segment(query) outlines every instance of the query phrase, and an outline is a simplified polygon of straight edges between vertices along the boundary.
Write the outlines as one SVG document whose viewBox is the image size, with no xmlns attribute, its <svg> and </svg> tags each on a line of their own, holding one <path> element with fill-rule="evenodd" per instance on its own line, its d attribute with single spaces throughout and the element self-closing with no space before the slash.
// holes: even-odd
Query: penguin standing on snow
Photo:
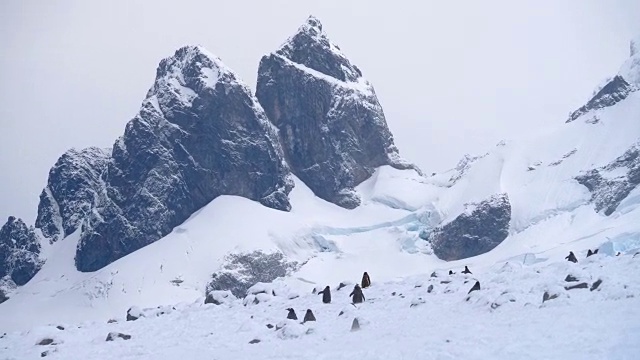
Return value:
<svg viewBox="0 0 640 360">
<path fill-rule="evenodd" d="M 468 268 L 466 265 L 464 271 L 461 272 L 464 274 L 472 274 L 472 273 Z"/>
<path fill-rule="evenodd" d="M 316 319 L 311 309 L 307 309 L 307 310 L 304 317 L 303 322 L 304 323 L 308 321 L 316 321 Z"/>
<path fill-rule="evenodd" d="M 567 257 L 564 258 L 567 260 L 574 263 L 577 263 L 578 261 L 573 252 L 571 250 L 569 254 Z"/>
<path fill-rule="evenodd" d="M 297 320 L 298 319 L 296 314 L 293 308 L 287 308 L 288 312 L 287 319 Z"/>
<path fill-rule="evenodd" d="M 350 294 L 349 296 L 352 296 L 352 301 L 354 304 L 358 303 L 362 303 L 365 299 L 365 297 L 360 286 L 356 284 L 353 290 Z"/>
<path fill-rule="evenodd" d="M 322 300 L 325 304 L 331 303 L 331 296 L 330 287 L 326 285 L 325 289 L 317 293 L 319 294 L 317 295 L 321 294 L 323 295 Z"/>
<path fill-rule="evenodd" d="M 371 281 L 369 276 L 367 272 L 364 272 L 361 283 L 361 287 L 363 288 L 367 288 L 371 285 Z"/>
</svg>

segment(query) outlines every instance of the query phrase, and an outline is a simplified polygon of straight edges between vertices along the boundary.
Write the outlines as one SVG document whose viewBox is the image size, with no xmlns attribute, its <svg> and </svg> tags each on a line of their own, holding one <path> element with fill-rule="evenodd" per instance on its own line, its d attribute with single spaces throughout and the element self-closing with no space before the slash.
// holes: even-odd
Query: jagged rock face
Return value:
<svg viewBox="0 0 640 360">
<path fill-rule="evenodd" d="M 597 169 L 593 169 L 575 178 L 590 191 L 592 195 L 591 201 L 594 203 L 596 211 L 604 211 L 605 215 L 609 216 L 616 210 L 618 206 L 640 183 L 640 143 L 633 146 L 622 155 L 604 167 Z M 622 174 L 619 170 L 623 170 Z"/>
<path fill-rule="evenodd" d="M 393 137 L 387 126 L 384 114 L 371 84 L 362 77 L 361 71 L 346 58 L 339 48 L 330 42 L 317 19 L 310 17 L 304 25 L 276 52 L 263 57 L 260 62 L 256 95 L 271 121 L 280 131 L 281 142 L 288 162 L 293 172 L 319 197 L 346 208 L 355 208 L 360 204 L 360 200 L 353 188 L 370 177 L 378 166 L 389 165 L 403 169 L 414 167 L 400 159 Z"/>
<path fill-rule="evenodd" d="M 492 250 L 508 236 L 511 217 L 511 206 L 507 194 L 499 194 L 477 204 L 469 204 L 463 213 L 450 222 L 433 230 L 429 237 L 435 255 L 444 260 L 449 261 L 462 259 L 482 254 Z"/>
<path fill-rule="evenodd" d="M 277 137 L 277 130 L 269 123 L 264 112 L 247 86 L 238 81 L 235 74 L 218 59 L 199 47 L 184 47 L 160 63 L 154 85 L 150 89 L 138 115 L 127 124 L 124 135 L 116 141 L 104 179 L 107 186 L 108 202 L 92 213 L 82 235 L 76 254 L 76 265 L 79 271 L 94 271 L 166 235 L 196 211 L 220 195 L 236 195 L 258 201 L 267 206 L 287 212 L 290 208 L 288 194 L 294 185 Z"/>
<path fill-rule="evenodd" d="M 609 81 L 606 85 L 599 90 L 591 100 L 571 114 L 569 118 L 566 122 L 568 123 L 574 121 L 584 114 L 590 111 L 612 106 L 625 99 L 632 92 L 637 90 L 636 87 L 630 84 L 620 75 L 616 75 L 613 79 Z"/>
<path fill-rule="evenodd" d="M 39 257 L 40 249 L 40 244 L 33 227 L 29 227 L 21 220 L 11 216 L 5 224 L 0 230 L 0 278 L 7 276 L 17 285 L 24 285 L 32 278 L 42 266 L 43 262 Z"/>
<path fill-rule="evenodd" d="M 52 242 L 59 240 L 76 231 L 85 217 L 105 199 L 106 193 L 105 183 L 102 178 L 109 162 L 110 156 L 110 149 L 102 149 L 94 147 L 79 150 L 71 149 L 61 156 L 50 171 L 47 186 L 41 193 L 35 226 L 41 230 L 42 234 Z"/>
</svg>

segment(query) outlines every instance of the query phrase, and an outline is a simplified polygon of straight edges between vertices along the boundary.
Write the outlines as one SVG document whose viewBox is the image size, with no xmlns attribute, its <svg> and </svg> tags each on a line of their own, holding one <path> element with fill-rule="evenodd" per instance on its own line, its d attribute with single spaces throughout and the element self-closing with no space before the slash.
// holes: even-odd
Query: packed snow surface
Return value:
<svg viewBox="0 0 640 360">
<path fill-rule="evenodd" d="M 0 357 L 4 359 L 38 358 L 44 351 L 51 359 L 235 359 L 239 358 L 256 359 L 481 359 L 494 358 L 517 359 L 633 359 L 640 350 L 640 281 L 640 255 L 624 254 L 615 257 L 604 253 L 586 258 L 581 251 L 575 264 L 559 258 L 530 264 L 523 258 L 498 263 L 490 267 L 471 268 L 473 274 L 462 274 L 457 266 L 453 276 L 444 271 L 381 282 L 372 274 L 372 286 L 363 290 L 366 298 L 364 304 L 350 304 L 351 285 L 337 291 L 337 284 L 331 284 L 333 303 L 323 304 L 319 295 L 312 294 L 313 284 L 298 284 L 295 288 L 284 281 L 277 281 L 264 292 L 259 303 L 230 299 L 219 305 L 203 304 L 201 300 L 191 303 L 182 303 L 152 313 L 135 321 L 125 321 L 124 312 L 115 317 L 116 322 L 58 322 L 24 331 L 7 333 L 0 340 Z M 132 337 L 128 340 L 105 341 L 109 333 L 121 333 Z M 300 323 L 307 309 L 311 309 L 317 321 Z M 295 309 L 299 320 L 286 320 L 288 307 Z M 481 283 L 481 290 L 468 293 L 477 280 Z M 351 331 L 354 319 L 358 319 L 360 330 Z M 54 344 L 38 345 L 44 339 L 51 339 Z M 574 277 L 575 281 L 564 281 L 567 275 Z M 574 289 L 565 289 L 578 284 L 586 284 Z M 551 298 L 543 302 L 545 292 Z"/>
</svg>

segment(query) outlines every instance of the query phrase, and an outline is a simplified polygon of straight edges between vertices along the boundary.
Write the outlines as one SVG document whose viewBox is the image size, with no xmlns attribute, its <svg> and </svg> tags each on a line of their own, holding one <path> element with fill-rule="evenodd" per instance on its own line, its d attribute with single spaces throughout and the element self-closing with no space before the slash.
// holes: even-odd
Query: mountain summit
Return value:
<svg viewBox="0 0 640 360">
<path fill-rule="evenodd" d="M 377 167 L 389 165 L 399 169 L 407 169 L 415 167 L 401 159 L 372 85 L 363 77 L 361 72 L 326 35 L 319 20 L 312 16 L 278 50 L 262 58 L 260 62 L 256 95 L 266 112 L 270 121 L 280 130 L 280 138 L 288 163 L 295 174 L 321 198 L 346 208 L 356 208 L 361 201 L 354 188 L 372 175 Z"/>
<path fill-rule="evenodd" d="M 187 46 L 176 51 L 174 56 L 161 60 L 155 80 L 137 116 L 127 124 L 124 135 L 116 141 L 104 178 L 107 188 L 107 201 L 89 216 L 76 253 L 76 265 L 79 271 L 94 271 L 121 257 L 161 238 L 203 206 L 220 195 L 236 195 L 258 201 L 269 207 L 288 211 L 290 206 L 287 196 L 292 184 L 275 131 L 247 86 L 238 80 L 237 76 L 218 59 L 199 46 Z"/>
</svg>

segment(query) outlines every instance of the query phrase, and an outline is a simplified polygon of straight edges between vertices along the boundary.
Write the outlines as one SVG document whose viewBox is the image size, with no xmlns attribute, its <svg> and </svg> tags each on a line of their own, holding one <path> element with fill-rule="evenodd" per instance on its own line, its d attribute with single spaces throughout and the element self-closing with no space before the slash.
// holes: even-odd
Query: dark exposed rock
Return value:
<svg viewBox="0 0 640 360">
<path fill-rule="evenodd" d="M 509 224 L 511 217 L 511 207 L 507 194 L 498 194 L 485 201 L 475 204 L 467 204 L 466 210 L 452 221 L 442 226 L 438 227 L 431 233 L 430 238 L 434 253 L 441 259 L 449 261 L 462 259 L 485 253 L 493 249 L 508 236 Z"/>
<path fill-rule="evenodd" d="M 616 210 L 618 206 L 640 183 L 640 144 L 635 144 L 622 155 L 604 167 L 590 170 L 580 175 L 575 178 L 579 183 L 587 188 L 592 194 L 591 200 L 594 204 L 597 212 L 604 211 L 605 215 L 609 216 Z M 626 174 L 613 177 L 606 175 L 618 169 L 624 169 Z"/>
<path fill-rule="evenodd" d="M 354 318 L 353 323 L 352 321 L 351 332 L 360 330 L 360 325 L 358 319 L 359 318 Z"/>
<path fill-rule="evenodd" d="M 45 357 L 49 355 L 49 351 L 47 350 L 48 351 L 41 352 L 40 356 L 43 357 Z"/>
<path fill-rule="evenodd" d="M 429 285 L 427 289 L 427 293 L 431 293 L 433 291 L 434 287 L 432 284 L 430 285 Z"/>
<path fill-rule="evenodd" d="M 340 282 L 336 290 L 337 291 L 338 291 L 343 288 L 347 286 L 345 283 L 341 282 Z"/>
<path fill-rule="evenodd" d="M 7 300 L 9 299 L 6 295 L 2 289 L 0 289 L 0 304 L 1 304 Z"/>
<path fill-rule="evenodd" d="M 384 114 L 371 84 L 363 78 L 361 72 L 326 36 L 318 19 L 310 17 L 288 41 L 274 53 L 265 56 L 260 60 L 256 95 L 270 120 L 280 131 L 280 136 L 287 160 L 293 172 L 319 197 L 346 208 L 356 208 L 360 203 L 360 199 L 353 189 L 372 175 L 377 167 L 388 165 L 401 169 L 416 168 L 400 158 L 391 133 L 387 126 Z"/>
<path fill-rule="evenodd" d="M 432 272 L 430 276 L 431 278 L 435 278 L 438 277 L 436 272 L 434 272 L 436 271 Z"/>
<path fill-rule="evenodd" d="M 39 258 L 40 250 L 40 243 L 33 227 L 28 227 L 21 219 L 10 216 L 5 224 L 0 229 L 0 278 L 7 276 L 17 285 L 25 285 L 39 271 L 43 264 L 43 260 Z"/>
<path fill-rule="evenodd" d="M 559 297 L 559 295 L 554 293 L 553 294 L 549 294 L 551 293 L 545 291 L 545 293 L 543 295 L 543 303 L 547 301 L 555 299 Z"/>
<path fill-rule="evenodd" d="M 254 339 L 250 341 L 249 340 L 249 344 L 255 344 L 260 342 L 262 341 L 258 339 Z"/>
<path fill-rule="evenodd" d="M 590 111 L 612 106 L 623 100 L 632 92 L 637 90 L 634 86 L 628 83 L 624 78 L 619 75 L 617 75 L 612 79 L 603 87 L 584 105 L 572 113 L 566 122 L 568 123 L 574 121 L 584 114 Z"/>
<path fill-rule="evenodd" d="M 222 269 L 212 275 L 212 279 L 207 287 L 207 293 L 219 290 L 229 290 L 235 297 L 242 298 L 247 294 L 247 290 L 258 282 L 269 283 L 279 277 L 283 277 L 297 268 L 298 263 L 288 261 L 281 252 L 265 253 L 261 251 L 255 251 L 250 253 L 246 253 L 230 254 L 226 256 Z"/>
<path fill-rule="evenodd" d="M 107 341 L 113 341 L 117 339 L 120 339 L 127 340 L 131 339 L 131 335 L 121 333 L 117 332 L 110 332 L 107 337 L 106 340 Z"/>
<path fill-rule="evenodd" d="M 569 274 L 570 275 L 567 275 L 564 281 L 567 282 L 577 282 L 578 280 L 577 278 Z"/>
<path fill-rule="evenodd" d="M 44 338 L 35 344 L 38 345 L 44 346 L 54 344 L 55 346 L 54 339 L 50 338 Z"/>
<path fill-rule="evenodd" d="M 292 308 L 287 308 L 288 312 L 287 319 L 297 320 L 297 316 L 294 309 Z"/>
<path fill-rule="evenodd" d="M 47 185 L 41 194 L 35 226 L 41 230 L 43 235 L 52 242 L 59 240 L 74 232 L 80 227 L 82 220 L 86 218 L 94 208 L 106 203 L 106 185 L 103 179 L 110 157 L 111 149 L 102 149 L 94 147 L 90 147 L 82 150 L 70 149 L 60 157 L 49 172 Z"/>
<path fill-rule="evenodd" d="M 62 326 L 59 325 L 55 327 L 59 330 L 64 330 L 66 329 Z"/>
<path fill-rule="evenodd" d="M 600 279 L 598 279 L 598 280 L 594 282 L 590 288 L 590 292 L 591 291 L 597 290 L 602 283 L 603 281 Z"/>
<path fill-rule="evenodd" d="M 221 305 L 221 301 L 220 303 L 211 293 L 207 295 L 204 303 L 207 304 L 211 303 L 215 305 Z"/>
<path fill-rule="evenodd" d="M 113 323 L 117 323 L 117 320 L 113 319 L 110 319 L 106 322 L 109 324 Z"/>
<path fill-rule="evenodd" d="M 461 272 L 464 274 L 472 274 L 472 273 L 468 268 L 468 266 L 465 266 L 465 269 Z"/>
<path fill-rule="evenodd" d="M 478 291 L 481 290 L 480 283 L 481 282 L 477 281 L 476 282 L 473 287 L 469 290 L 468 294 L 469 294 L 474 291 Z"/>
<path fill-rule="evenodd" d="M 174 56 L 162 60 L 157 70 L 156 79 L 138 113 L 127 125 L 123 136 L 116 141 L 104 177 L 107 190 L 108 201 L 92 212 L 84 226 L 76 255 L 76 267 L 81 271 L 94 271 L 166 235 L 199 209 L 220 195 L 235 195 L 258 201 L 266 206 L 282 210 L 290 210 L 288 195 L 293 185 L 275 129 L 270 123 L 250 90 L 218 59 L 199 47 L 188 46 L 177 50 Z"/>
<path fill-rule="evenodd" d="M 274 325 L 270 324 L 267 324 L 266 327 L 270 329 L 274 328 Z"/>
<path fill-rule="evenodd" d="M 565 290 L 581 289 L 585 289 L 590 287 L 589 286 L 587 283 L 583 282 L 575 285 L 565 287 Z"/>
</svg>

